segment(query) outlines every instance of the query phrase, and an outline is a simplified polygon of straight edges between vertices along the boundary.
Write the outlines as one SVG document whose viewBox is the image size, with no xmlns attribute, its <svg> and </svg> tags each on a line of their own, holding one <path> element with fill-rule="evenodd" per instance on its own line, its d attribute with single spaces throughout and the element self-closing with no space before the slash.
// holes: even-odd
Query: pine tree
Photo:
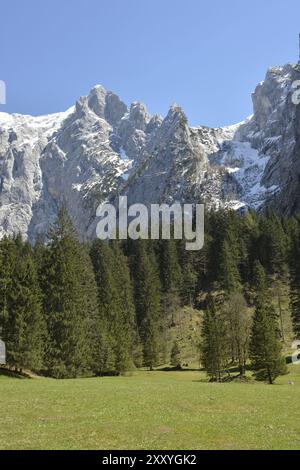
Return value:
<svg viewBox="0 0 300 470">
<path fill-rule="evenodd" d="M 171 352 L 170 361 L 171 365 L 177 369 L 181 369 L 181 354 L 178 342 L 176 341 L 175 341 L 172 348 Z"/>
<path fill-rule="evenodd" d="M 267 208 L 266 215 L 260 217 L 259 228 L 260 233 L 257 246 L 259 254 L 259 258 L 262 264 L 268 273 L 283 275 L 286 269 L 287 255 L 286 249 L 287 243 L 287 239 L 280 220 L 273 210 Z"/>
<path fill-rule="evenodd" d="M 7 355 L 7 360 L 8 364 L 20 370 L 25 369 L 30 369 L 36 371 L 41 371 L 43 364 L 45 325 L 41 310 L 41 299 L 37 276 L 36 268 L 31 247 L 26 244 L 24 245 L 19 237 L 13 242 L 9 242 L 5 243 L 8 252 L 6 254 L 14 252 L 12 263 L 8 263 L 6 274 L 9 274 L 10 279 L 6 278 L 5 290 L 3 293 L 3 317 L 4 321 L 2 325 L 3 331 L 3 338 L 6 343 Z M 3 255 L 4 246 L 2 245 L 1 250 Z"/>
<path fill-rule="evenodd" d="M 41 282 L 43 293 L 43 306 L 47 324 L 48 336 L 46 346 L 46 355 L 45 360 L 48 373 L 53 376 L 58 378 L 79 376 L 88 372 L 91 363 L 90 330 L 90 323 L 96 307 L 97 298 L 93 296 L 90 282 L 93 278 L 91 265 L 87 265 L 87 256 L 78 240 L 74 229 L 66 210 L 62 207 L 56 222 L 49 233 L 49 243 L 47 253 L 44 257 L 44 264 L 42 268 L 44 274 Z"/>
<path fill-rule="evenodd" d="M 131 266 L 134 279 L 134 294 L 136 310 L 138 328 L 143 347 L 144 364 L 152 370 L 158 362 L 159 351 L 160 321 L 161 306 L 160 301 L 160 288 L 159 277 L 155 257 L 150 244 L 142 240 L 135 241 L 136 247 Z"/>
<path fill-rule="evenodd" d="M 117 359 L 117 368 L 121 371 L 130 370 L 133 366 L 133 358 L 134 350 L 137 354 L 137 349 L 139 348 L 140 340 L 137 328 L 136 317 L 133 293 L 133 289 L 131 281 L 128 260 L 121 250 L 118 242 L 113 242 L 112 247 L 112 251 L 114 262 L 114 273 L 118 297 L 119 316 L 118 323 L 117 351 L 116 355 Z"/>
<path fill-rule="evenodd" d="M 257 291 L 256 306 L 251 334 L 250 353 L 251 362 L 256 380 L 263 381 L 268 381 L 271 385 L 279 375 L 286 373 L 286 365 L 281 353 L 282 348 L 278 336 L 278 326 L 272 310 L 267 292 L 265 274 L 262 266 L 257 262 L 255 277 L 257 281 L 256 287 Z"/>
<path fill-rule="evenodd" d="M 182 289 L 182 274 L 179 262 L 176 241 L 172 238 L 169 240 L 160 240 L 158 243 L 157 258 L 160 271 L 160 279 L 162 291 L 162 299 L 165 315 L 172 314 L 173 317 L 180 304 Z"/>
<path fill-rule="evenodd" d="M 181 289 L 182 275 L 178 257 L 177 246 L 175 241 L 172 237 L 170 240 L 160 240 L 158 243 L 158 256 L 160 271 L 162 291 L 165 292 L 180 292 Z"/>
<path fill-rule="evenodd" d="M 209 247 L 208 275 L 211 281 L 211 286 L 217 281 L 217 287 L 220 287 L 228 294 L 237 290 L 240 289 L 239 256 L 238 229 L 239 228 L 237 216 L 231 211 L 227 212 L 224 211 L 219 213 L 210 215 L 210 236 Z"/>
<path fill-rule="evenodd" d="M 294 223 L 291 232 L 291 242 L 289 259 L 290 275 L 290 306 L 292 317 L 294 334 L 297 339 L 300 339 L 300 238 L 299 223 Z"/>
<path fill-rule="evenodd" d="M 7 323 L 9 315 L 9 300 L 13 282 L 13 274 L 15 270 L 14 266 L 16 262 L 17 256 L 17 248 L 15 243 L 11 240 L 5 238 L 0 241 L 0 335 L 5 341 Z"/>
<path fill-rule="evenodd" d="M 207 221 L 206 225 L 207 229 L 207 243 L 208 247 L 207 266 L 207 275 L 210 286 L 213 286 L 215 282 L 219 281 L 219 273 L 221 261 L 221 255 L 224 241 L 226 234 L 226 217 L 223 211 L 218 212 L 214 212 L 210 213 L 207 217 Z"/>
<path fill-rule="evenodd" d="M 113 242 L 111 246 L 107 243 L 97 239 L 92 245 L 91 256 L 93 262 L 98 288 L 98 296 L 100 312 L 99 323 L 106 332 L 106 340 L 107 346 L 111 352 L 110 357 L 111 364 L 114 364 L 112 371 L 121 372 L 132 369 L 134 349 L 138 344 L 139 340 L 135 318 L 135 310 L 132 287 L 127 259 L 122 252 L 118 242 Z"/>
<path fill-rule="evenodd" d="M 182 303 L 191 307 L 193 307 L 195 302 L 198 283 L 198 279 L 203 275 L 204 269 L 203 263 L 205 258 L 204 249 L 199 252 L 190 251 L 185 249 L 185 240 L 182 240 L 179 244 L 179 260 L 182 274 L 181 278 L 181 284 L 182 288 L 181 295 Z"/>
<path fill-rule="evenodd" d="M 236 291 L 240 289 L 240 277 L 234 252 L 233 253 L 232 248 L 227 240 L 224 240 L 221 252 L 220 270 L 219 279 L 221 287 L 225 290 L 226 293 L 231 293 Z"/>
<path fill-rule="evenodd" d="M 265 271 L 261 263 L 257 260 L 256 260 L 254 264 L 253 271 L 253 283 L 256 293 L 256 297 L 260 297 L 264 295 L 266 293 L 267 289 L 267 283 Z"/>
<path fill-rule="evenodd" d="M 256 298 L 261 296 L 265 299 L 268 304 L 268 309 L 269 315 L 273 318 L 277 333 L 279 339 L 281 336 L 281 331 L 279 325 L 279 317 L 276 311 L 274 306 L 271 301 L 267 277 L 264 269 L 261 263 L 257 259 L 254 264 L 253 271 L 253 285 L 255 290 Z"/>
<path fill-rule="evenodd" d="M 97 290 L 99 310 L 95 326 L 95 336 L 96 346 L 94 356 L 94 365 L 93 369 L 96 374 L 111 373 L 117 372 L 116 361 L 117 337 L 119 316 L 118 295 L 117 288 L 114 277 L 113 266 L 112 251 L 108 243 L 101 240 L 95 240 L 92 245 L 90 254 L 94 269 L 97 286 Z"/>
</svg>

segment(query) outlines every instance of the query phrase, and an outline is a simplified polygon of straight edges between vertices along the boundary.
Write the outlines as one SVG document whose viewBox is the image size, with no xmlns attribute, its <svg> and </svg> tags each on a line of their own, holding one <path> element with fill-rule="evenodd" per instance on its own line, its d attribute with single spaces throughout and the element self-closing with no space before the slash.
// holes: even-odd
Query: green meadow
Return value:
<svg viewBox="0 0 300 470">
<path fill-rule="evenodd" d="M 4 374 L 0 375 L 1 406 L 0 411 L 0 449 L 235 449 L 300 449 L 300 366 L 290 366 L 290 374 L 279 378 L 273 386 L 255 382 L 243 383 L 208 383 L 204 373 L 191 370 L 177 371 L 138 371 L 129 376 L 62 380 L 42 378 L 15 378 Z"/>
</svg>

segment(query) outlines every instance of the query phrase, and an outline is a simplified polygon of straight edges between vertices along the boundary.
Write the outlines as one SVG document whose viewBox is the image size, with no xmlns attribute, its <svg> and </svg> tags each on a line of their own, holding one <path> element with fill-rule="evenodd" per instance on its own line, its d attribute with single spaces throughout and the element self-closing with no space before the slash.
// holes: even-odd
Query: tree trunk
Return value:
<svg viewBox="0 0 300 470">
<path fill-rule="evenodd" d="M 270 368 L 268 367 L 267 368 L 269 382 L 269 384 L 273 385 L 271 384 L 273 384 L 273 380 L 271 374 Z"/>
</svg>

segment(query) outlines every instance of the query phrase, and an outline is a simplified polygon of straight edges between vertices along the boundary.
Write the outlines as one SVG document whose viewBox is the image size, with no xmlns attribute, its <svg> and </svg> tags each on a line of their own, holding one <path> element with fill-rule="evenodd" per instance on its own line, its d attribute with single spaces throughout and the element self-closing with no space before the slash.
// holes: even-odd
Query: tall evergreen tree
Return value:
<svg viewBox="0 0 300 470">
<path fill-rule="evenodd" d="M 0 279 L 6 283 L 3 286 L 2 308 L 3 320 L 2 326 L 3 334 L 3 338 L 6 343 L 7 355 L 7 360 L 8 364 L 20 370 L 25 369 L 30 369 L 36 371 L 41 371 L 43 364 L 44 343 L 45 335 L 45 325 L 41 310 L 41 299 L 37 275 L 36 268 L 31 247 L 27 244 L 23 244 L 19 237 L 15 242 L 7 242 L 1 245 L 2 256 L 7 249 L 5 258 L 8 263 L 4 268 L 6 272 L 4 278 Z M 12 254 L 14 252 L 13 258 L 8 259 Z"/>
<path fill-rule="evenodd" d="M 117 372 L 116 363 L 117 359 L 116 357 L 117 339 L 119 312 L 117 299 L 118 295 L 117 288 L 114 277 L 113 268 L 112 251 L 108 243 L 100 240 L 95 240 L 92 245 L 90 253 L 94 269 L 97 286 L 97 290 L 99 311 L 95 327 L 96 337 L 96 346 L 94 360 L 94 371 L 98 374 Z"/>
<path fill-rule="evenodd" d="M 200 279 L 204 276 L 205 268 L 205 256 L 204 249 L 199 251 L 190 251 L 185 249 L 185 240 L 178 243 L 179 247 L 179 261 L 182 275 L 181 276 L 181 295 L 182 303 L 191 307 L 193 307 L 196 299 L 198 285 L 202 279 Z"/>
<path fill-rule="evenodd" d="M 48 337 L 46 345 L 46 365 L 48 373 L 56 377 L 75 377 L 85 373 L 89 370 L 91 362 L 91 350 L 89 342 L 90 322 L 96 308 L 97 298 L 92 296 L 92 290 L 88 281 L 93 279 L 91 266 L 87 265 L 87 256 L 77 238 L 74 228 L 65 208 L 61 208 L 56 222 L 49 233 L 49 242 L 47 254 L 44 258 L 42 286 L 43 292 L 43 307 L 47 323 Z"/>
<path fill-rule="evenodd" d="M 114 363 L 113 370 L 119 373 L 131 369 L 133 366 L 134 349 L 138 346 L 139 340 L 135 318 L 135 310 L 132 287 L 127 259 L 122 252 L 118 242 L 113 242 L 111 246 L 106 242 L 97 239 L 92 245 L 91 256 L 93 262 L 98 288 L 98 294 L 100 313 L 99 322 L 106 331 L 106 342 L 111 351 L 111 364 Z"/>
<path fill-rule="evenodd" d="M 290 306 L 292 317 L 294 333 L 296 338 L 300 340 L 300 234 L 299 225 L 296 221 L 291 229 L 291 241 L 289 258 L 290 276 Z"/>
<path fill-rule="evenodd" d="M 118 341 L 117 350 L 117 368 L 120 370 L 127 370 L 132 368 L 134 356 L 136 357 L 137 352 L 140 346 L 140 341 L 136 321 L 136 315 L 134 302 L 133 289 L 130 276 L 130 272 L 127 257 L 125 257 L 118 242 L 113 242 L 112 247 L 112 251 L 114 262 L 114 274 L 116 283 L 118 298 L 118 309 L 120 315 L 118 321 L 118 333 L 117 337 Z"/>
<path fill-rule="evenodd" d="M 240 289 L 240 275 L 238 269 L 237 262 L 235 258 L 235 254 L 232 247 L 227 240 L 224 240 L 222 247 L 221 253 L 220 270 L 219 279 L 221 287 L 225 290 L 226 293 L 231 293 Z"/>
<path fill-rule="evenodd" d="M 182 291 L 182 274 L 179 262 L 176 241 L 172 238 L 169 240 L 160 240 L 158 243 L 157 258 L 160 271 L 160 279 L 162 291 L 162 301 L 165 314 L 170 314 L 174 315 L 180 304 Z"/>
<path fill-rule="evenodd" d="M 176 241 L 172 238 L 169 240 L 160 240 L 158 243 L 158 258 L 160 270 L 161 284 L 163 292 L 180 292 L 181 288 L 182 275 L 180 266 L 178 256 Z"/>
<path fill-rule="evenodd" d="M 279 375 L 286 373 L 286 368 L 285 361 L 281 354 L 282 348 L 278 336 L 278 326 L 272 310 L 267 291 L 266 286 L 265 274 L 262 266 L 257 262 L 255 278 L 257 279 L 256 290 L 257 288 L 256 307 L 253 322 L 250 346 L 250 356 L 252 366 L 256 380 L 263 381 L 268 381 L 271 385 Z"/>
<path fill-rule="evenodd" d="M 283 275 L 286 269 L 287 257 L 287 253 L 286 249 L 287 245 L 287 241 L 285 233 L 283 229 L 281 221 L 277 215 L 271 209 L 267 209 L 265 216 L 260 217 L 259 226 L 260 233 L 257 246 L 259 254 L 259 259 L 268 273 Z"/>
<path fill-rule="evenodd" d="M 13 274 L 15 270 L 15 266 L 17 259 L 17 249 L 15 241 L 5 238 L 0 241 L 0 337 L 5 337 L 5 331 L 9 314 L 9 300 L 12 287 L 13 283 Z"/>
<path fill-rule="evenodd" d="M 135 252 L 132 262 L 132 272 L 134 276 L 134 292 L 137 320 L 140 336 L 143 346 L 144 364 L 152 370 L 154 366 L 158 364 L 159 349 L 160 321 L 161 305 L 159 275 L 154 254 L 150 244 L 142 240 L 137 240 Z"/>
<path fill-rule="evenodd" d="M 230 212 L 222 211 L 219 213 L 210 215 L 211 235 L 209 254 L 209 260 L 208 265 L 209 271 L 208 275 L 212 282 L 217 282 L 218 287 L 221 287 L 225 292 L 227 294 L 240 288 L 239 257 L 238 230 L 238 220 L 236 215 L 231 210 Z"/>
</svg>

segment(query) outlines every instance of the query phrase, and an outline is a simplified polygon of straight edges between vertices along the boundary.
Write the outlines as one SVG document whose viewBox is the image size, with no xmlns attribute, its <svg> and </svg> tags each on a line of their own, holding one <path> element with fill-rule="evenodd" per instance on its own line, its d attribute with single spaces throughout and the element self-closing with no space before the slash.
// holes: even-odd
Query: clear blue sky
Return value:
<svg viewBox="0 0 300 470">
<path fill-rule="evenodd" d="M 71 106 L 79 96 L 86 94 L 93 85 L 100 83 L 108 89 L 116 92 L 128 104 L 135 99 L 144 102 L 152 113 L 158 112 L 164 115 L 174 101 L 183 107 L 192 125 L 201 124 L 216 126 L 239 122 L 252 112 L 251 94 L 257 83 L 263 79 L 268 66 L 298 61 L 298 34 L 300 30 L 300 0 L 204 0 L 2 0 L 0 6 L 1 23 L 0 30 L 1 57 L 0 62 L 0 79 L 7 82 L 7 105 L 0 107 L 1 111 L 37 114 L 61 111 Z"/>
</svg>

